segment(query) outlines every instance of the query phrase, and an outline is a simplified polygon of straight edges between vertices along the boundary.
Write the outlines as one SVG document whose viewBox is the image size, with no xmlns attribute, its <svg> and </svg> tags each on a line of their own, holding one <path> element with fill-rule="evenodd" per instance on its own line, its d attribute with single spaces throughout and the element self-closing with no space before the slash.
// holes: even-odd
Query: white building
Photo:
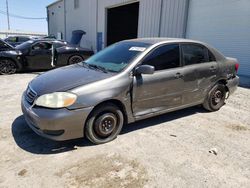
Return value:
<svg viewBox="0 0 250 188">
<path fill-rule="evenodd" d="M 73 30 L 83 30 L 87 33 L 82 39 L 81 46 L 90 48 L 96 51 L 101 49 L 108 45 L 120 40 L 139 37 L 182 37 L 200 40 L 209 43 L 218 49 L 227 56 L 236 57 L 240 62 L 240 67 L 239 74 L 250 77 L 250 0 L 59 0 L 47 7 L 48 15 L 48 29 L 49 33 L 69 41 Z"/>
<path fill-rule="evenodd" d="M 0 38 L 4 39 L 5 38 L 9 36 L 18 36 L 16 35 L 21 36 L 39 36 L 44 37 L 42 36 L 47 36 L 47 33 L 33 32 L 26 31 L 12 30 L 1 30 L 0 33 Z"/>
</svg>

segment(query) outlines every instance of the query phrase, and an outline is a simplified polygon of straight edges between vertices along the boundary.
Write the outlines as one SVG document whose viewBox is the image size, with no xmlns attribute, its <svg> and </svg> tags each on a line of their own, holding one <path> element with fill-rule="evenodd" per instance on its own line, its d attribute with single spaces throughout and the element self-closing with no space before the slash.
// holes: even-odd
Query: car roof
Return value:
<svg viewBox="0 0 250 188">
<path fill-rule="evenodd" d="M 38 42 L 51 42 L 52 41 L 56 43 L 66 43 L 66 41 L 59 40 L 47 38 L 45 39 L 32 39 L 29 41 Z"/>
<path fill-rule="evenodd" d="M 187 39 L 181 38 L 139 38 L 135 39 L 126 40 L 129 41 L 138 42 L 147 43 L 152 45 L 164 42 L 168 43 L 169 41 L 169 43 L 172 42 L 179 42 L 177 43 L 186 42 L 197 43 L 202 44 L 206 44 L 204 43 L 199 41 Z"/>
<path fill-rule="evenodd" d="M 138 42 L 146 43 L 152 45 L 159 45 L 163 43 L 191 43 L 200 44 L 208 48 L 215 56 L 217 60 L 220 60 L 225 59 L 225 56 L 220 52 L 218 50 L 211 46 L 206 43 L 194 40 L 187 39 L 181 38 L 136 38 L 138 39 L 133 39 L 127 40 L 125 41 Z"/>
</svg>

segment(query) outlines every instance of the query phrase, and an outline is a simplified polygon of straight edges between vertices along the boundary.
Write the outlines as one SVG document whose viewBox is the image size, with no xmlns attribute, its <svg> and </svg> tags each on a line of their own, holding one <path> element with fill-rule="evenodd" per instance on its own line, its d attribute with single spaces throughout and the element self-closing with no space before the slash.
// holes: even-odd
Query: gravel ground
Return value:
<svg viewBox="0 0 250 188">
<path fill-rule="evenodd" d="M 21 95 L 28 83 L 37 74 L 32 73 L 28 74 L 19 74 L 7 76 L 0 76 L 0 180 L 0 187 L 101 187 L 105 188 L 128 187 L 214 187 L 250 187 L 250 90 L 241 88 L 228 100 L 226 105 L 219 112 L 208 113 L 199 107 L 194 107 L 145 120 L 125 126 L 118 138 L 112 142 L 102 145 L 93 145 L 85 139 L 81 139 L 64 142 L 55 142 L 39 137 L 28 128 L 21 113 L 20 104 Z M 208 153 L 212 149 L 217 153 Z"/>
</svg>

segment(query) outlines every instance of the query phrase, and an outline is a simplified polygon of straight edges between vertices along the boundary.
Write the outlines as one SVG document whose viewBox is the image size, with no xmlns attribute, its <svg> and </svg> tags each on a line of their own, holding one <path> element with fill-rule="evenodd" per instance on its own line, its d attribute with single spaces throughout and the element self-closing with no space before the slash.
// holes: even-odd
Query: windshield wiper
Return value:
<svg viewBox="0 0 250 188">
<path fill-rule="evenodd" d="M 83 66 L 90 69 L 99 70 L 105 73 L 111 72 L 116 73 L 118 72 L 108 69 L 104 68 L 104 67 L 93 64 L 89 64 L 85 62 L 82 62 Z"/>
<path fill-rule="evenodd" d="M 95 65 L 90 65 L 92 64 L 88 65 L 99 70 L 103 71 L 104 73 L 108 73 L 109 71 L 105 68 L 101 66 Z"/>
</svg>

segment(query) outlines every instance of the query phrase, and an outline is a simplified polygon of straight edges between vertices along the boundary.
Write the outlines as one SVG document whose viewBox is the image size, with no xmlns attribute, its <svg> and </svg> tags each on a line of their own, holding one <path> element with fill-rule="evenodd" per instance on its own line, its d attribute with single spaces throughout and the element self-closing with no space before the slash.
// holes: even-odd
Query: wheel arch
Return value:
<svg viewBox="0 0 250 188">
<path fill-rule="evenodd" d="M 0 61 L 1 60 L 7 59 L 13 61 L 16 65 L 18 69 L 16 70 L 18 71 L 22 70 L 23 67 L 22 64 L 15 59 L 11 57 L 6 57 L 2 56 L 4 57 L 0 57 Z"/>
<path fill-rule="evenodd" d="M 226 92 L 230 91 L 229 90 L 229 88 L 227 86 L 227 80 L 225 79 L 221 79 L 217 81 L 215 85 L 217 84 L 221 84 L 225 86 Z"/>
<path fill-rule="evenodd" d="M 85 120 L 85 125 L 84 125 L 85 127 L 86 123 L 91 116 L 94 111 L 95 110 L 102 105 L 107 104 L 112 104 L 116 106 L 122 111 L 124 118 L 124 124 L 127 124 L 128 122 L 128 117 L 127 112 L 125 106 L 120 100 L 114 99 L 108 99 L 110 100 L 106 100 L 101 102 L 95 106 L 89 114 L 86 121 Z"/>
<path fill-rule="evenodd" d="M 75 54 L 72 54 L 68 57 L 67 62 L 68 65 L 71 65 L 69 63 L 71 62 L 69 62 L 72 57 L 74 56 L 78 56 L 82 58 L 83 60 L 87 59 L 82 55 L 77 53 L 73 53 Z"/>
</svg>

